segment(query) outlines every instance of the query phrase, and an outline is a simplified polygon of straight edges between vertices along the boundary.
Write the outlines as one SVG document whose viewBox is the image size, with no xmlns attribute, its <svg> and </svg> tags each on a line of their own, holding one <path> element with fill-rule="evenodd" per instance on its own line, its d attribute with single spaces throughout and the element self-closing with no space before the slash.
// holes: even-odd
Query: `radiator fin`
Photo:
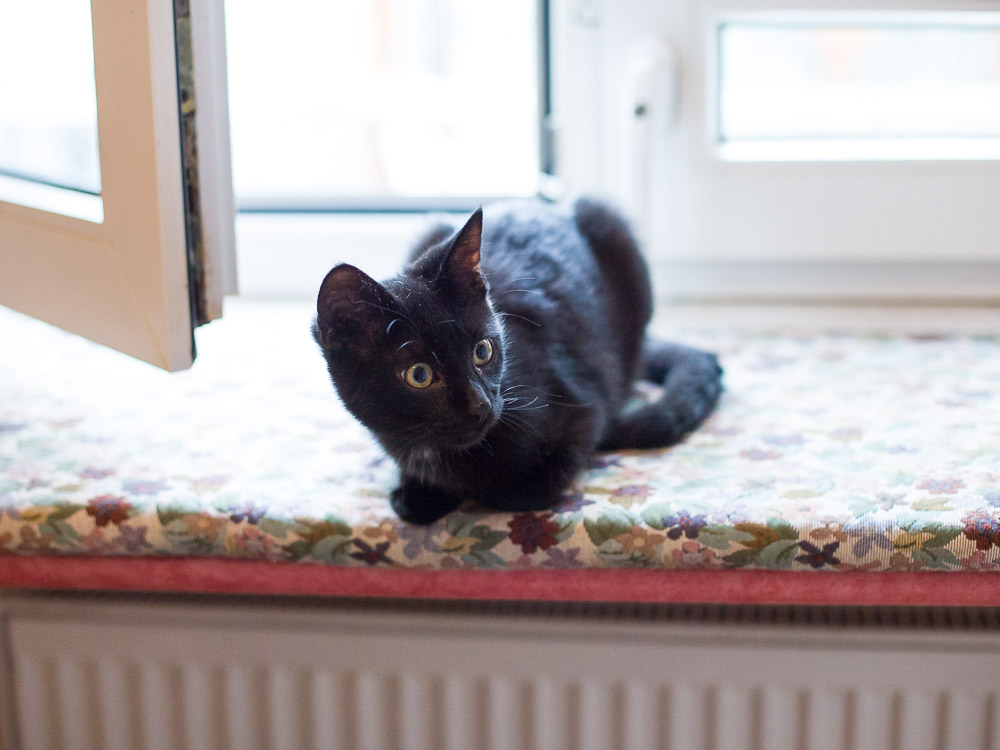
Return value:
<svg viewBox="0 0 1000 750">
<path fill-rule="evenodd" d="M 878 670 L 857 671 L 872 655 L 852 661 L 846 651 L 839 659 L 861 679 L 847 679 L 842 672 L 763 661 L 773 672 L 753 666 L 732 677 L 732 651 L 719 657 L 703 647 L 684 668 L 673 669 L 669 658 L 650 665 L 633 658 L 567 662 L 560 673 L 561 656 L 548 655 L 549 645 L 540 646 L 529 661 L 488 665 L 468 659 L 452 671 L 447 668 L 447 646 L 437 659 L 398 660 L 404 671 L 394 672 L 370 654 L 338 665 L 329 660 L 263 659 L 256 654 L 205 648 L 199 658 L 144 657 L 141 640 L 129 659 L 111 649 L 52 649 L 53 641 L 40 636 L 39 647 L 13 651 L 21 750 L 304 750 L 326 748 L 337 750 L 632 750 L 999 750 L 995 658 L 983 655 L 978 678 L 964 665 L 948 689 L 930 684 L 933 677 L 918 660 L 895 675 Z"/>
</svg>

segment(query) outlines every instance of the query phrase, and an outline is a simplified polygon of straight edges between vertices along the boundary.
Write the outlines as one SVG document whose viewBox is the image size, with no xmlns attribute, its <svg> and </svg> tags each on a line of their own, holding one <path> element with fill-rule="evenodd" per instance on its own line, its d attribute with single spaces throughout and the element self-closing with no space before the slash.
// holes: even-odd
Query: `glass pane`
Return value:
<svg viewBox="0 0 1000 750">
<path fill-rule="evenodd" d="M 460 0 L 362 0 L 334 3 L 319 0 L 240 0 L 226 4 L 234 181 L 238 202 L 321 204 L 346 199 L 387 203 L 395 197 L 442 197 L 534 194 L 538 186 L 538 66 L 536 0 L 512 0 L 502 3 L 471 3 Z"/>
<path fill-rule="evenodd" d="M 829 24 L 725 23 L 719 30 L 720 69 L 719 136 L 722 142 L 821 139 L 1000 139 L 1000 16 L 995 23 L 974 25 L 919 23 Z"/>
<path fill-rule="evenodd" d="M 97 194 L 101 191 L 97 127 L 97 110 L 90 8 L 89 0 L 32 0 L 28 2 L 2 2 L 0 8 L 0 175 L 23 178 Z"/>
</svg>

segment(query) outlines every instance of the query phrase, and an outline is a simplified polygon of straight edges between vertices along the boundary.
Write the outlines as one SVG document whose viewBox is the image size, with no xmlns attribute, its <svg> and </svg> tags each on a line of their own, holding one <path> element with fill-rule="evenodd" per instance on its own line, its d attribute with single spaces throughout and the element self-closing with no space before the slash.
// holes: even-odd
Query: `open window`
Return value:
<svg viewBox="0 0 1000 750">
<path fill-rule="evenodd" d="M 4 92 L 0 116 L 0 303 L 170 370 L 187 368 L 194 358 L 192 328 L 221 314 L 221 294 L 233 288 L 232 194 L 229 176 L 224 37 L 220 3 L 163 3 L 150 0 L 130 4 L 127 14 L 112 0 L 40 0 L 34 3 L 6 4 L 0 12 L 0 54 L 4 68 L 20 72 L 7 78 L 20 90 Z"/>
</svg>

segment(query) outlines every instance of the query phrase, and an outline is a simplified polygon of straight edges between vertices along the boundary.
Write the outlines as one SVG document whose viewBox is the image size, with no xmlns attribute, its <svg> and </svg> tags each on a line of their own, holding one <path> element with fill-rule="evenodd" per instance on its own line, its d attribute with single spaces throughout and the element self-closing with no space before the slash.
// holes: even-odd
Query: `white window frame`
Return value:
<svg viewBox="0 0 1000 750">
<path fill-rule="evenodd" d="M 617 200 L 636 219 L 659 296 L 676 300 L 829 300 L 875 302 L 898 301 L 995 303 L 1000 297 L 1000 245 L 989 241 L 1000 229 L 1000 217 L 989 197 L 1000 193 L 1000 162 L 823 163 L 739 163 L 720 160 L 706 84 L 714 76 L 708 51 L 714 43 L 713 20 L 723 15 L 792 7 L 801 10 L 867 10 L 862 0 L 618 0 L 551 0 L 550 13 L 553 116 L 557 171 L 563 197 L 586 193 Z M 398 271 L 410 241 L 425 219 L 409 214 L 273 214 L 242 214 L 238 221 L 241 291 L 250 296 L 313 297 L 324 272 L 339 261 L 354 262 L 379 277 Z M 932 199 L 918 222 L 910 222 L 897 205 L 888 235 L 885 226 L 852 219 L 850 235 L 818 237 L 824 242 L 803 242 L 803 235 L 816 236 L 801 212 L 791 210 L 796 194 L 772 189 L 784 180 L 817 171 L 829 178 L 863 186 L 867 175 L 905 185 L 912 179 L 934 186 L 930 196 L 955 183 L 980 186 L 976 205 L 953 213 Z M 662 120 L 636 133 L 632 113 L 636 96 L 651 89 L 675 98 L 677 122 L 664 133 Z M 997 0 L 962 2 L 885 0 L 879 10 L 996 11 Z M 771 203 L 771 217 L 759 224 L 789 241 L 782 246 L 768 245 L 759 228 L 753 237 L 753 201 Z M 664 58 L 650 42 L 664 42 L 677 61 L 674 77 L 655 67 Z M 634 165 L 649 148 L 648 183 L 637 180 Z M 655 209 L 648 218 L 634 208 L 637 194 Z M 962 233 L 978 233 L 978 243 L 964 240 Z M 737 184 L 721 192 L 715 187 L 728 180 Z M 773 208 L 793 200 L 777 218 Z M 627 73 L 640 78 L 628 85 Z"/>
<path fill-rule="evenodd" d="M 193 346 L 186 243 L 173 4 L 151 0 L 130 3 L 126 13 L 116 0 L 92 0 L 92 13 L 103 209 L 103 221 L 93 221 L 16 203 L 0 201 L 0 303 L 59 326 L 169 370 L 185 369 L 193 362 Z M 205 151 L 203 190 L 214 205 L 214 215 L 202 217 L 213 245 L 206 270 L 209 316 L 220 313 L 222 291 L 231 287 L 232 269 L 224 261 L 233 245 L 226 246 L 226 218 L 232 224 L 231 186 L 228 190 L 228 130 L 211 129 L 206 121 Z M 202 24 L 202 39 L 195 39 L 195 57 L 225 56 L 220 25 Z M 220 89 L 218 66 L 206 65 L 207 78 L 197 80 L 207 102 L 220 99 L 225 113 L 224 66 Z M 221 3 L 192 3 L 192 14 L 221 19 Z"/>
<path fill-rule="evenodd" d="M 677 298 L 766 298 L 915 299 L 995 301 L 1000 298 L 1000 213 L 995 207 L 1000 188 L 1000 161 L 738 162 L 722 158 L 716 136 L 714 97 L 717 21 L 751 13 L 816 11 L 854 12 L 872 9 L 864 0 L 591 0 L 564 0 L 553 3 L 556 54 L 555 107 L 561 128 L 559 162 L 570 191 L 605 194 L 625 206 L 644 241 L 659 295 Z M 998 1 L 885 0 L 878 11 L 1000 12 Z M 631 114 L 645 95 L 647 116 L 640 121 Z"/>
</svg>

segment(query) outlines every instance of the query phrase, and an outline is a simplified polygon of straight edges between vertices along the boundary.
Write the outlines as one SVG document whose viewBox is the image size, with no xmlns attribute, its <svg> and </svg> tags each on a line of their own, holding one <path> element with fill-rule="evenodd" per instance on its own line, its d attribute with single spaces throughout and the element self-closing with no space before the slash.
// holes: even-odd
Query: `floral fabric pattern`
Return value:
<svg viewBox="0 0 1000 750">
<path fill-rule="evenodd" d="M 370 437 L 338 404 L 303 323 L 300 335 L 261 340 L 250 323 L 199 332 L 202 357 L 188 373 L 168 374 L 7 311 L 0 314 L 0 543 L 0 554 L 133 556 L 192 555 L 384 568 L 558 569 L 600 567 L 784 569 L 825 572 L 864 570 L 1000 571 L 1000 340 L 990 337 L 750 334 L 737 330 L 669 330 L 662 335 L 720 352 L 727 389 L 717 412 L 703 428 L 672 449 L 599 454 L 552 511 L 504 514 L 468 507 L 426 527 L 409 526 L 394 517 L 388 502 L 396 470 Z M 656 389 L 643 386 L 636 398 L 656 398 Z"/>
</svg>

